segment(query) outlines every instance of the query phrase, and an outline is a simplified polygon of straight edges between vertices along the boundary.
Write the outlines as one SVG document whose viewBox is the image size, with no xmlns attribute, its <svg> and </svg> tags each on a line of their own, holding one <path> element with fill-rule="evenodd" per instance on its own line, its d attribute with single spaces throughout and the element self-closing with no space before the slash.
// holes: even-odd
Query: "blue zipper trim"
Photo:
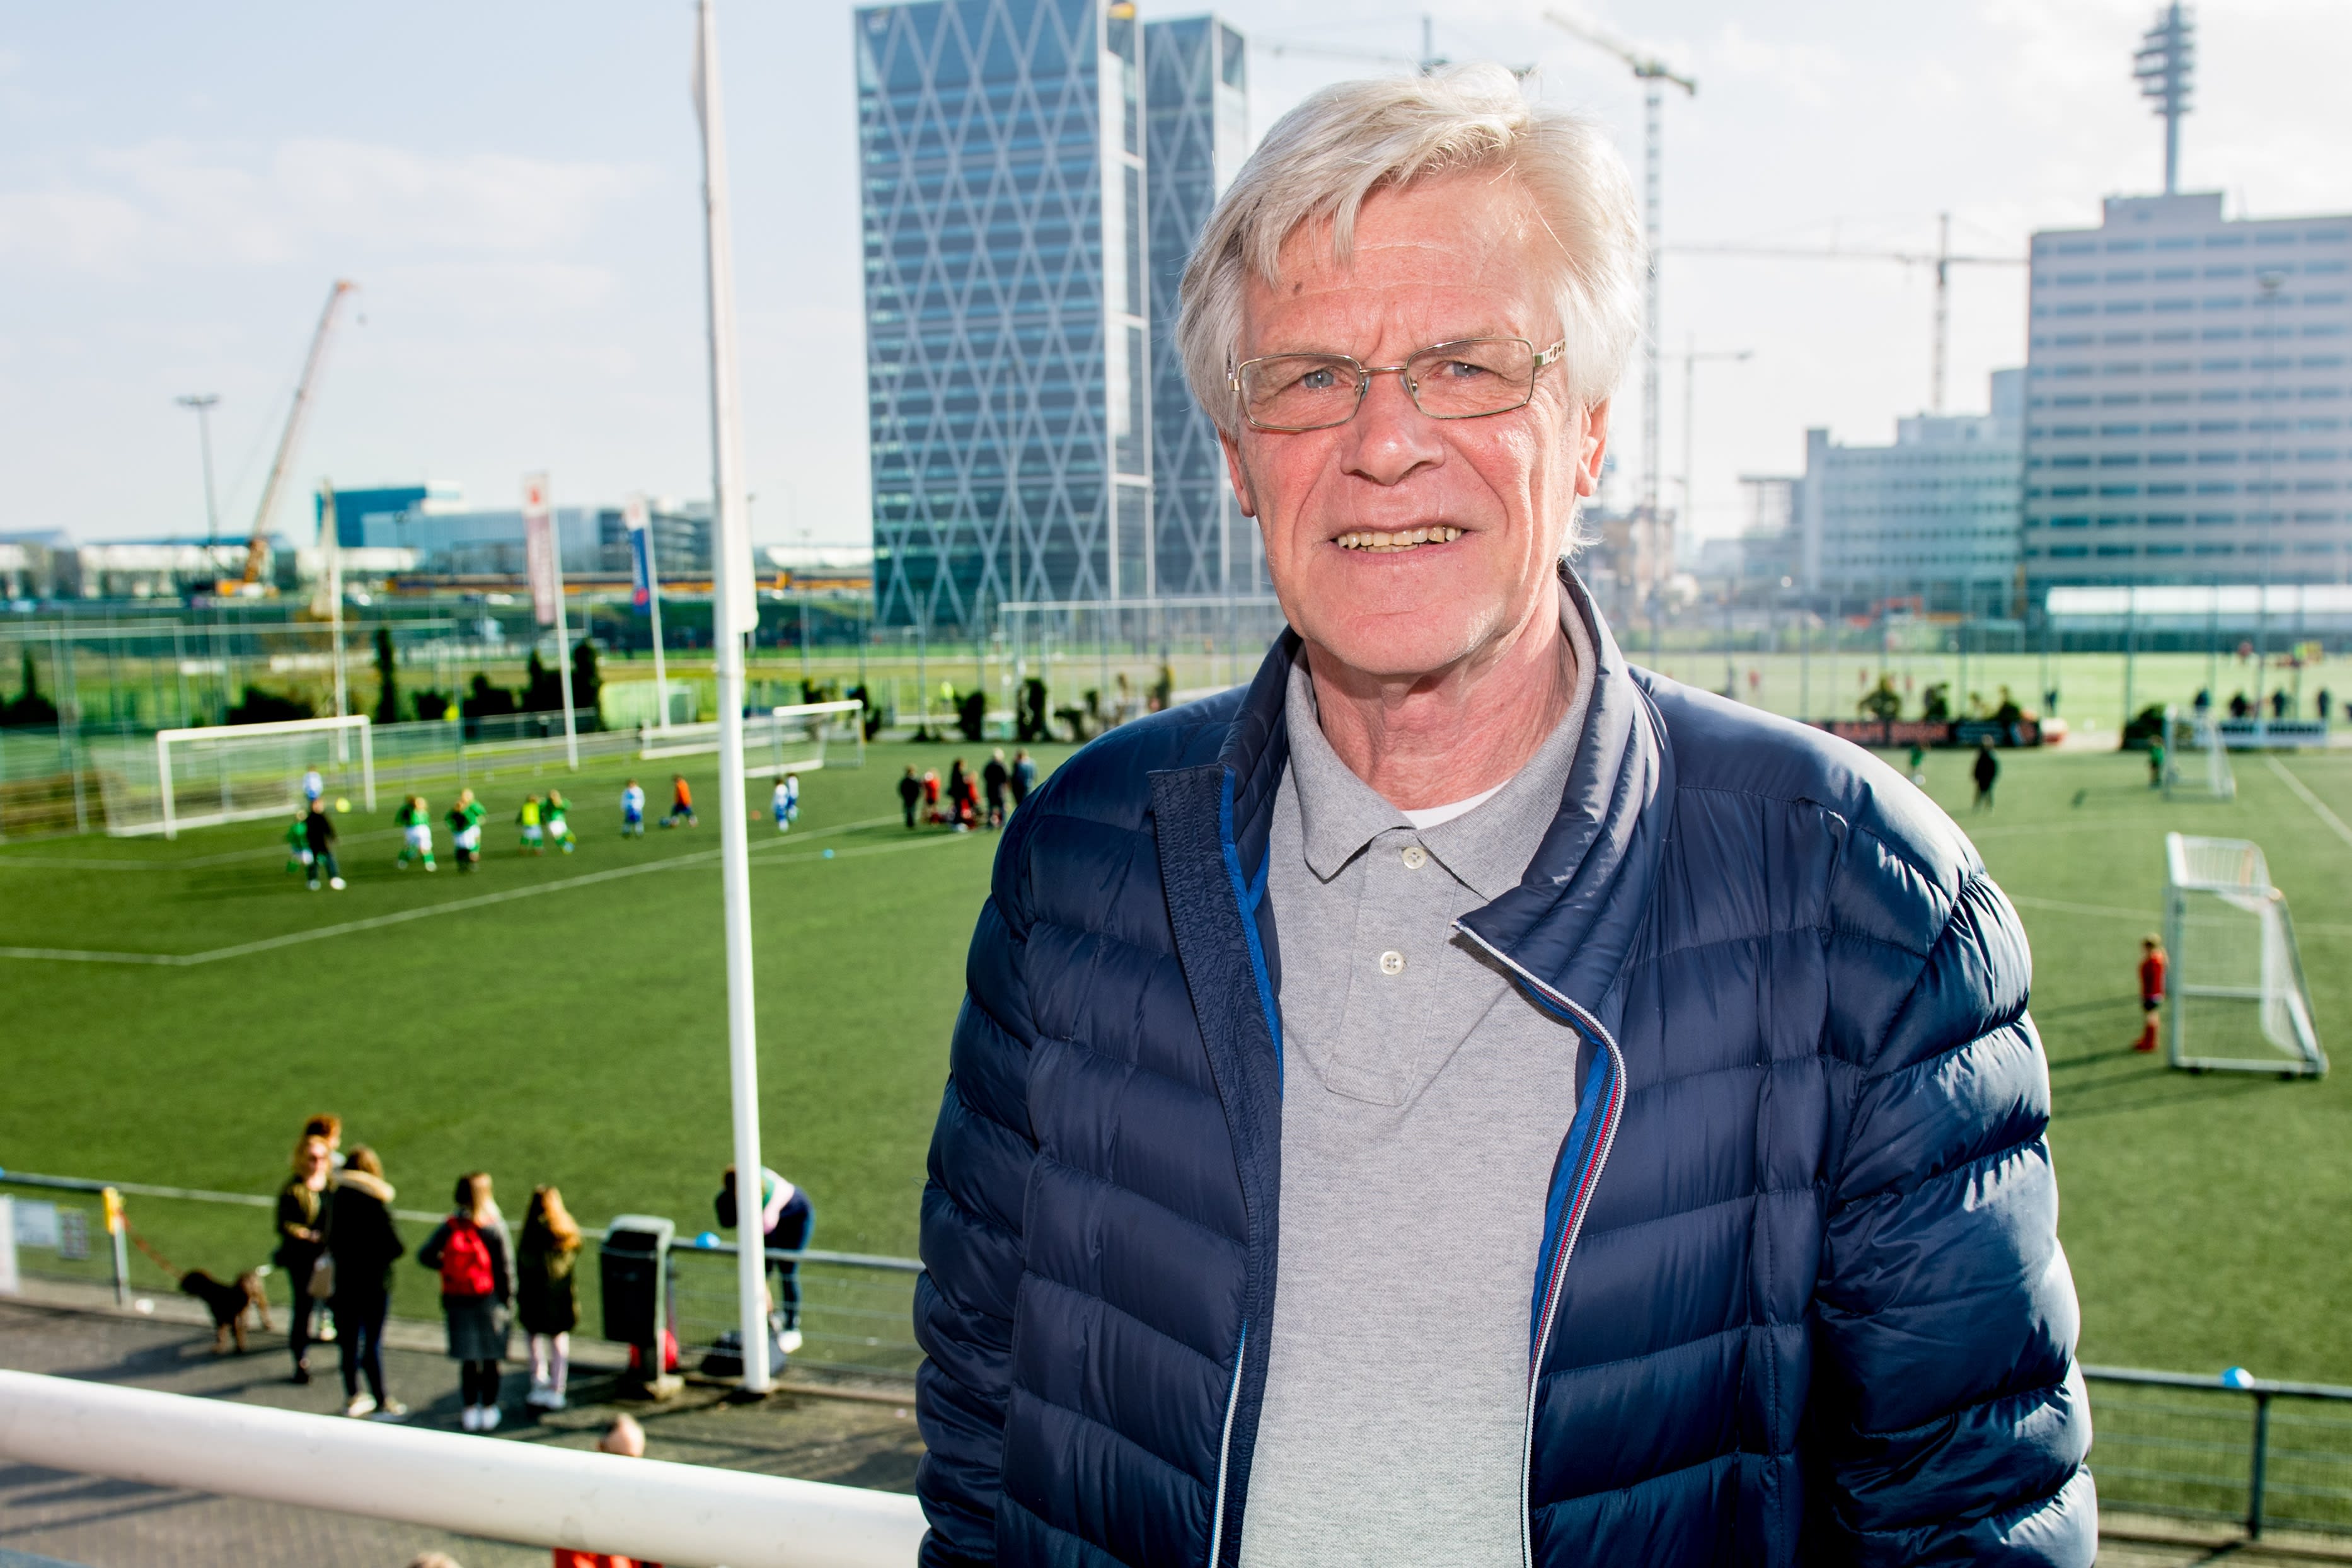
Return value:
<svg viewBox="0 0 2352 1568">
<path fill-rule="evenodd" d="M 1284 1054 L 1278 1008 L 1274 999 L 1270 976 L 1255 916 L 1265 891 L 1270 854 L 1263 861 L 1255 879 L 1245 877 L 1240 863 L 1234 828 L 1234 769 L 1227 765 L 1223 771 L 1219 812 L 1220 842 L 1227 873 L 1240 909 L 1244 932 L 1265 1021 L 1276 1051 L 1277 1088 L 1282 1088 Z"/>
<path fill-rule="evenodd" d="M 1606 1047 L 1591 1040 L 1571 1021 L 1579 1037 L 1592 1048 L 1595 1069 L 1588 1080 L 1563 1145 L 1564 1159 L 1547 1195 L 1541 1257 L 1545 1263 L 1534 1278 L 1529 1326 L 1529 1354 L 1532 1364 L 1560 1247 L 1565 1238 L 1576 1198 L 1587 1187 L 1588 1170 L 1598 1150 L 1597 1131 L 1607 1105 L 1615 1071 L 1613 1061 Z"/>
</svg>

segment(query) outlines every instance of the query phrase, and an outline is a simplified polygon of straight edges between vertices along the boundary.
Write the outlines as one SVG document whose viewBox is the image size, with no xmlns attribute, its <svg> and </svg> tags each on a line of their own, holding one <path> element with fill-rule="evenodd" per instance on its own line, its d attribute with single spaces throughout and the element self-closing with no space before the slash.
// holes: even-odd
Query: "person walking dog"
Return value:
<svg viewBox="0 0 2352 1568">
<path fill-rule="evenodd" d="M 439 1272 L 448 1357 L 460 1363 L 461 1426 L 467 1432 L 489 1432 L 500 1426 L 499 1366 L 508 1351 L 509 1305 L 513 1294 L 513 1243 L 493 1196 L 491 1179 L 486 1173 L 476 1172 L 458 1177 L 453 1195 L 453 1211 L 418 1251 L 418 1264 Z"/>
<path fill-rule="evenodd" d="M 2098 1546 L 2076 1299 L 2057 1237 L 2047 1068 L 2029 1016 L 2026 933 L 1963 832 L 1895 770 L 1850 742 L 1633 667 L 1572 563 L 1612 434 L 1612 393 L 1640 335 L 1645 258 L 1633 185 L 1607 135 L 1485 64 L 1322 88 L 1275 123 L 1216 204 L 1182 276 L 1175 338 L 1194 396 L 1217 426 L 1239 512 L 1255 519 L 1287 627 L 1246 687 L 1121 724 L 1064 763 L 1009 820 L 972 940 L 928 1168 L 915 1305 L 926 1565 L 1192 1563 L 1231 1568 L 1441 1563 L 1450 1568 L 1944 1563 L 2089 1565 Z"/>
</svg>

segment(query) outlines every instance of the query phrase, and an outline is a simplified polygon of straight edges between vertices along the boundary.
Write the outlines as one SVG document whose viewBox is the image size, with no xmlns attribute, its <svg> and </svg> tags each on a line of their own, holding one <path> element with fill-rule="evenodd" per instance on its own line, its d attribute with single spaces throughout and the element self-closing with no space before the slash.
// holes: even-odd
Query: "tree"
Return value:
<svg viewBox="0 0 2352 1568">
<path fill-rule="evenodd" d="M 1016 710 L 1016 731 L 1018 740 L 1024 743 L 1034 743 L 1050 738 L 1050 721 L 1047 711 L 1047 689 L 1045 680 L 1036 677 L 1028 677 L 1023 683 Z"/>
<path fill-rule="evenodd" d="M 598 709 L 601 678 L 598 650 L 594 641 L 583 637 L 572 649 L 572 700 L 575 708 L 592 710 Z"/>
<path fill-rule="evenodd" d="M 471 693 L 464 699 L 461 707 L 462 716 L 471 719 L 510 714 L 517 711 L 516 694 L 509 689 L 492 685 L 486 674 L 478 672 L 473 676 Z"/>
<path fill-rule="evenodd" d="M 982 689 L 976 689 L 962 697 L 957 706 L 959 730 L 966 741 L 976 743 L 982 740 L 985 728 L 986 693 Z"/>
<path fill-rule="evenodd" d="M 0 725 L 21 726 L 55 725 L 58 716 L 56 705 L 39 690 L 33 655 L 28 647 L 21 653 L 21 691 L 14 700 L 0 701 Z"/>
<path fill-rule="evenodd" d="M 229 709 L 226 717 L 231 725 L 278 722 L 308 719 L 316 716 L 311 702 L 298 696 L 271 692 L 249 684 L 245 687 L 242 702 Z"/>
<path fill-rule="evenodd" d="M 400 721 L 400 703 L 395 657 L 391 631 L 388 626 L 378 626 L 375 635 L 375 659 L 379 682 L 379 691 L 374 720 L 379 724 L 392 724 Z"/>
<path fill-rule="evenodd" d="M 1947 721 L 1952 717 L 1949 706 L 1949 688 L 1948 683 L 1930 683 L 1922 691 L 1922 719 L 1928 721 Z"/>
<path fill-rule="evenodd" d="M 561 679 L 557 672 L 546 668 L 535 647 L 528 659 L 525 688 L 520 695 L 519 705 L 521 710 L 533 712 L 561 710 L 562 704 Z"/>
</svg>

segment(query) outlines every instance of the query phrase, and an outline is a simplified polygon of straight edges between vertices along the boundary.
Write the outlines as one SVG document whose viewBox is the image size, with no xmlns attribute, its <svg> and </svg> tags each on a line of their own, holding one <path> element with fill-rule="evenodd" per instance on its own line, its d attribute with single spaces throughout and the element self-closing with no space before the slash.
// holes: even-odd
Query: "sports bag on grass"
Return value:
<svg viewBox="0 0 2352 1568">
<path fill-rule="evenodd" d="M 458 1217 L 450 1221 L 440 1258 L 441 1294 L 451 1297 L 481 1297 L 490 1295 L 496 1287 L 490 1252 L 479 1227 L 468 1219 Z"/>
</svg>

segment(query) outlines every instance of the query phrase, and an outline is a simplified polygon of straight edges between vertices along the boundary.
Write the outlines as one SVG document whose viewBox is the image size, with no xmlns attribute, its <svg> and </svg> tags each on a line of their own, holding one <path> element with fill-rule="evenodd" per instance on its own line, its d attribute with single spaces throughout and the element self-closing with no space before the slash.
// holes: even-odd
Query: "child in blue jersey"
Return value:
<svg viewBox="0 0 2352 1568">
<path fill-rule="evenodd" d="M 646 794 L 636 779 L 631 778 L 626 784 L 621 796 L 621 805 L 623 815 L 623 837 L 643 837 L 645 829 L 644 816 L 646 803 Z"/>
</svg>

